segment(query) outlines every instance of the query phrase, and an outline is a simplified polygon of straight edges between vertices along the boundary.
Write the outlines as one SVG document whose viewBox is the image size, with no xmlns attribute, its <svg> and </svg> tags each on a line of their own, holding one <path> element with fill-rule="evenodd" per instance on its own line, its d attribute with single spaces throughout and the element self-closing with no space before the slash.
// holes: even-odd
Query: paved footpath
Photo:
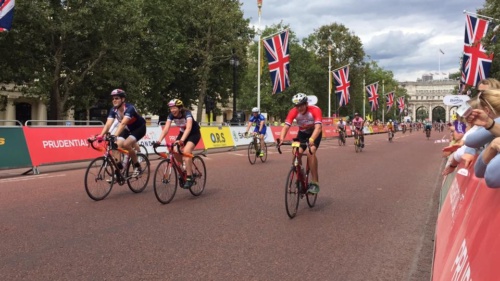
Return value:
<svg viewBox="0 0 500 281">
<path fill-rule="evenodd" d="M 385 134 L 367 136 L 365 151 L 356 154 L 350 138 L 346 147 L 339 147 L 335 139 L 321 142 L 319 157 L 321 189 L 316 206 L 310 209 L 302 199 L 296 219 L 288 219 L 284 204 L 284 187 L 291 160 L 290 147 L 284 147 L 284 155 L 279 155 L 275 148 L 269 148 L 268 162 L 250 165 L 245 150 L 211 153 L 205 158 L 208 174 L 206 191 L 200 196 L 195 198 L 187 191 L 180 188 L 170 204 L 162 205 L 155 198 L 151 179 L 144 193 L 134 194 L 125 186 L 115 186 L 106 200 L 95 202 L 86 196 L 83 184 L 86 162 L 40 167 L 40 175 L 19 175 L 27 169 L 0 170 L 0 274 L 2 280 L 429 280 L 432 259 L 433 239 L 441 180 L 440 172 L 443 162 L 440 151 L 446 144 L 433 142 L 445 135 L 433 132 L 432 140 L 426 140 L 422 131 L 404 134 L 397 133 L 393 143 L 388 143 Z M 152 160 L 153 171 L 159 161 Z"/>
</svg>

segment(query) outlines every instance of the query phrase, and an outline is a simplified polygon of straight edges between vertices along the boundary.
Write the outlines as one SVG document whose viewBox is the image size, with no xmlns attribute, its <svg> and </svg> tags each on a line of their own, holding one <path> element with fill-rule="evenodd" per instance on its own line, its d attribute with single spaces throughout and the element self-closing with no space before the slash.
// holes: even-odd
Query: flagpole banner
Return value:
<svg viewBox="0 0 500 281">
<path fill-rule="evenodd" d="M 379 104 L 378 99 L 379 96 L 377 92 L 378 90 L 378 82 L 376 82 L 366 86 L 366 91 L 368 99 L 371 109 L 372 112 L 378 109 Z"/>
<path fill-rule="evenodd" d="M 14 10 L 15 2 L 14 0 L 0 0 L 0 32 L 6 31 L 10 31 L 13 19 Z"/>
<path fill-rule="evenodd" d="M 341 68 L 332 72 L 336 89 L 335 92 L 339 99 L 339 105 L 340 107 L 345 106 L 349 103 L 350 99 L 350 94 L 349 89 L 350 91 L 349 70 L 349 66 L 345 66 L 344 68 Z"/>
<path fill-rule="evenodd" d="M 402 113 L 405 107 L 405 101 L 404 97 L 399 97 L 398 100 L 398 107 L 400 112 L 398 113 L 400 114 Z"/>
<path fill-rule="evenodd" d="M 479 81 L 489 77 L 493 58 L 493 54 L 488 54 L 481 41 L 488 31 L 490 23 L 488 20 L 480 19 L 469 14 L 466 14 L 464 48 L 462 62 L 462 78 L 466 85 L 469 85 L 475 87 Z"/>
<path fill-rule="evenodd" d="M 389 113 L 389 111 L 392 107 L 394 103 L 394 92 L 389 92 L 386 96 L 386 102 L 387 110 Z"/>
<path fill-rule="evenodd" d="M 287 29 L 278 34 L 267 39 L 263 40 L 266 52 L 266 56 L 268 60 L 268 67 L 270 72 L 271 80 L 273 87 L 273 94 L 279 93 L 283 91 L 290 86 L 289 71 L 290 62 L 289 43 L 289 33 Z"/>
</svg>

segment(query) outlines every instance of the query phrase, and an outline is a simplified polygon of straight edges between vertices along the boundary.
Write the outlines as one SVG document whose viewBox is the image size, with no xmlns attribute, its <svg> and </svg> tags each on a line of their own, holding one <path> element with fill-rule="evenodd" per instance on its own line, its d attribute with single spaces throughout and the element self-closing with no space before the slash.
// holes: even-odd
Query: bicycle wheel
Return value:
<svg viewBox="0 0 500 281">
<path fill-rule="evenodd" d="M 205 164 L 203 160 L 200 156 L 194 156 L 193 159 L 193 171 L 194 183 L 189 189 L 192 195 L 197 196 L 198 196 L 204 191 L 206 183 L 206 168 Z"/>
<path fill-rule="evenodd" d="M 342 146 L 342 138 L 340 135 L 338 138 L 338 145 L 341 146 Z"/>
<path fill-rule="evenodd" d="M 314 206 L 316 202 L 318 193 L 314 194 L 307 192 L 306 195 L 307 203 L 310 208 L 314 207 Z M 309 179 L 310 179 L 310 170 L 307 170 L 306 176 L 308 180 Z M 308 182 L 310 181 L 306 181 Z"/>
<path fill-rule="evenodd" d="M 253 141 L 249 144 L 248 149 L 248 156 L 249 162 L 253 165 L 256 161 L 256 155 L 257 151 L 255 149 L 255 145 Z"/>
<path fill-rule="evenodd" d="M 357 154 L 359 150 L 359 139 L 356 137 L 354 141 L 355 151 Z"/>
<path fill-rule="evenodd" d="M 300 191 L 299 193 L 301 183 L 298 180 L 296 168 L 292 167 L 289 172 L 287 178 L 285 189 L 285 202 L 287 215 L 292 219 L 296 216 L 299 202 Z"/>
<path fill-rule="evenodd" d="M 153 186 L 155 195 L 157 199 L 160 203 L 165 204 L 169 203 L 175 196 L 178 184 L 177 170 L 175 168 L 172 163 L 170 163 L 169 159 L 163 159 L 158 165 L 155 171 L 154 178 Z"/>
<path fill-rule="evenodd" d="M 104 157 L 99 157 L 91 161 L 86 171 L 85 175 L 85 179 L 84 183 L 86 192 L 91 199 L 98 201 L 104 199 L 110 192 L 115 181 L 114 176 L 114 168 L 109 160 L 103 156 Z"/>
<path fill-rule="evenodd" d="M 129 161 L 126 172 L 127 183 L 130 190 L 135 193 L 139 193 L 143 191 L 146 187 L 149 180 L 150 174 L 150 163 L 146 155 L 141 153 L 137 153 L 137 159 L 140 164 L 140 168 L 141 172 L 137 177 L 131 177 L 133 172 L 134 168 L 132 161 Z"/>
<path fill-rule="evenodd" d="M 145 145 L 141 144 L 138 146 L 140 147 L 140 151 L 139 152 L 143 154 L 148 158 L 149 156 L 149 154 L 147 149 Z"/>
<path fill-rule="evenodd" d="M 266 162 L 268 153 L 267 150 L 267 144 L 264 142 L 263 144 L 264 156 L 259 156 L 260 159 L 262 163 Z"/>
</svg>

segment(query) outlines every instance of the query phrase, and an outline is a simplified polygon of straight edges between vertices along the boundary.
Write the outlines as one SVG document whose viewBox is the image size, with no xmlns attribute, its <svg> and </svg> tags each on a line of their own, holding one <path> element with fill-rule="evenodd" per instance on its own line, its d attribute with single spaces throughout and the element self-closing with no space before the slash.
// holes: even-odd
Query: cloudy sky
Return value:
<svg viewBox="0 0 500 281">
<path fill-rule="evenodd" d="M 361 39 L 366 53 L 384 69 L 392 71 L 396 79 L 400 81 L 414 81 L 426 73 L 446 73 L 459 71 L 459 62 L 463 48 L 465 24 L 465 17 L 464 10 L 475 13 L 477 9 L 483 7 L 484 0 L 366 0 L 346 0 L 342 1 L 324 0 L 263 0 L 261 26 L 268 26 L 279 23 L 289 24 L 292 30 L 301 38 L 306 37 L 321 26 L 336 23 L 341 23 Z M 258 22 L 257 0 L 241 0 L 245 18 L 251 19 L 251 24 L 257 26 Z M 439 53 L 439 49 L 443 50 L 444 54 Z M 434 76 L 435 80 L 441 76 Z"/>
</svg>

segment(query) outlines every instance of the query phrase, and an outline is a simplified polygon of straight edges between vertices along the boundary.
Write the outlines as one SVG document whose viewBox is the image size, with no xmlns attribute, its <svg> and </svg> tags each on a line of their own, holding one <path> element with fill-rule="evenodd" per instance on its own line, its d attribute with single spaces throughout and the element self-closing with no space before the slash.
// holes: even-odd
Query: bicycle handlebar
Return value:
<svg viewBox="0 0 500 281">
<path fill-rule="evenodd" d="M 282 152 L 280 148 L 281 145 L 292 145 L 292 143 L 294 142 L 298 142 L 299 140 L 294 138 L 293 142 L 290 142 L 291 141 L 283 142 L 280 145 L 280 139 L 277 139 L 277 148 L 279 153 L 282 154 Z M 312 153 L 310 146 L 308 142 L 300 142 L 300 145 L 306 145 L 308 149 L 309 153 L 309 154 L 313 154 Z"/>
</svg>

